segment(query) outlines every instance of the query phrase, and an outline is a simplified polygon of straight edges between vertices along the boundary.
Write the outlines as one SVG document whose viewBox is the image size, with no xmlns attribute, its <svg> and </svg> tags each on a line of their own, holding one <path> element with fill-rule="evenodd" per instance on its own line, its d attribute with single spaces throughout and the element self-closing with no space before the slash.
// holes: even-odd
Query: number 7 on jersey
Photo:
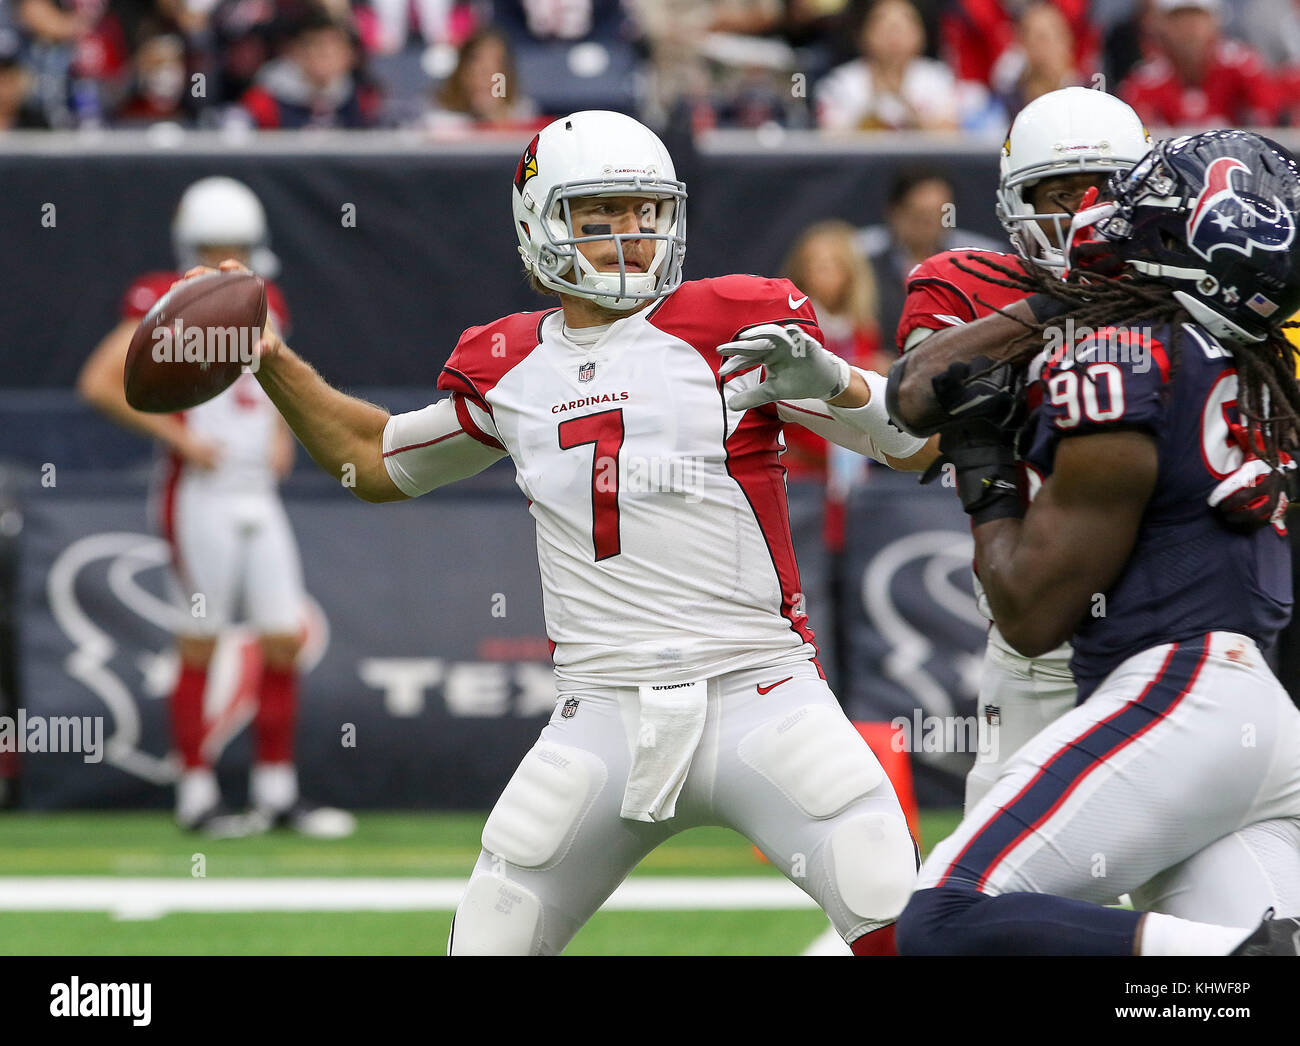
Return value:
<svg viewBox="0 0 1300 1046">
<path fill-rule="evenodd" d="M 565 451 L 589 444 L 594 444 L 592 470 L 592 494 L 593 544 L 597 562 L 620 554 L 619 479 L 619 455 L 624 439 L 623 410 L 619 408 L 567 420 L 558 425 L 559 446 Z"/>
</svg>

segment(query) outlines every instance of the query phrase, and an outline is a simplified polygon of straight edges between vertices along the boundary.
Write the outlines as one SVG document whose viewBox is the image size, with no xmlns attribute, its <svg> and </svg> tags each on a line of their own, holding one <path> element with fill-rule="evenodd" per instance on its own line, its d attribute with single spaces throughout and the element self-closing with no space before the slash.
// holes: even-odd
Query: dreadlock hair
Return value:
<svg viewBox="0 0 1300 1046">
<path fill-rule="evenodd" d="M 1174 336 L 1170 349 L 1170 380 L 1177 371 L 1183 322 L 1196 323 L 1195 319 L 1173 295 L 1173 290 L 1165 281 L 1134 275 L 1113 276 L 1075 270 L 1064 280 L 1045 268 L 1030 263 L 1025 273 L 981 255 L 967 255 L 978 267 L 970 267 L 954 258 L 956 267 L 991 284 L 1052 297 L 1069 306 L 1068 312 L 1039 324 L 1008 316 L 1025 326 L 1025 333 L 1011 342 L 999 362 L 1025 364 L 1043 350 L 1048 331 L 1073 322 L 1073 327 L 1120 328 L 1169 323 Z M 1300 322 L 1290 321 L 1270 327 L 1267 338 L 1257 343 L 1232 343 L 1231 350 L 1238 376 L 1238 409 L 1255 452 L 1273 468 L 1278 468 L 1281 452 L 1295 453 L 1300 446 L 1300 384 L 1296 376 L 1297 350 L 1282 332 L 1284 328 L 1300 327 Z M 1005 316 L 1007 312 L 976 298 L 976 302 Z"/>
</svg>

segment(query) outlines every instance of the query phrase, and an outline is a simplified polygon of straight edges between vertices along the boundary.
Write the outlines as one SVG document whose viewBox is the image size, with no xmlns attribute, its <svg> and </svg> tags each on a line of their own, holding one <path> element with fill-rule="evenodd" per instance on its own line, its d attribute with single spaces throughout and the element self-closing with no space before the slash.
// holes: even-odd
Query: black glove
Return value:
<svg viewBox="0 0 1300 1046">
<path fill-rule="evenodd" d="M 963 423 L 976 419 L 982 420 L 1000 430 L 1018 429 L 1024 418 L 1024 366 L 1007 363 L 995 363 L 986 357 L 980 356 L 967 361 L 954 363 L 943 373 L 932 379 L 932 387 L 937 401 L 952 422 Z"/>
<path fill-rule="evenodd" d="M 1014 446 L 1016 432 L 999 428 L 987 422 L 977 421 L 947 425 L 941 432 L 939 446 L 941 457 L 934 462 L 922 478 L 921 483 L 929 483 L 949 465 L 954 469 L 958 494 L 964 510 L 971 516 L 974 526 L 1002 518 L 1023 518 L 1024 509 L 1019 490 L 1019 472 Z"/>
</svg>

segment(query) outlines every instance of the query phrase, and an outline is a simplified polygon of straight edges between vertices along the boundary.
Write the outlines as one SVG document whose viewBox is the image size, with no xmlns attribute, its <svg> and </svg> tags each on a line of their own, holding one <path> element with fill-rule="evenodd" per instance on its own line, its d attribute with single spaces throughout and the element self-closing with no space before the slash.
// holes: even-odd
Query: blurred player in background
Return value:
<svg viewBox="0 0 1300 1046">
<path fill-rule="evenodd" d="M 884 414 L 883 377 L 855 369 L 825 349 L 809 297 L 787 280 L 740 275 L 682 283 L 686 192 L 661 141 L 642 124 L 619 114 L 591 110 L 556 120 L 535 137 L 518 164 L 513 185 L 514 228 L 534 288 L 559 295 L 563 307 L 511 316 L 465 331 L 438 380 L 450 397 L 398 417 L 332 389 L 274 334 L 263 339 L 257 377 L 313 457 L 328 473 L 354 466 L 357 496 L 376 502 L 419 496 L 511 456 L 535 520 L 547 632 L 554 646 L 559 698 L 552 718 L 500 797 L 483 830 L 483 849 L 453 923 L 452 954 L 557 954 L 646 854 L 683 828 L 725 824 L 745 835 L 823 907 L 856 954 L 892 953 L 893 922 L 915 876 L 916 851 L 891 783 L 822 678 L 798 580 L 780 459 L 782 425 L 792 420 L 899 468 L 925 468 L 934 457 L 925 441 L 903 435 Z"/>
<path fill-rule="evenodd" d="M 313 836 L 337 837 L 353 831 L 351 814 L 304 803 L 299 794 L 293 752 L 299 684 L 295 662 L 302 643 L 304 594 L 299 553 L 276 486 L 292 468 L 295 449 L 291 433 L 251 373 L 246 372 L 221 396 L 180 414 L 162 415 L 137 412 L 126 403 L 122 374 L 130 340 L 141 318 L 179 277 L 177 271 L 143 274 L 125 291 L 119 324 L 105 337 L 84 366 L 77 385 L 81 396 L 117 423 L 155 438 L 166 450 L 165 475 L 155 493 L 155 517 L 172 550 L 173 575 L 186 627 L 177 637 L 180 671 L 170 702 L 173 741 L 182 765 L 176 793 L 176 819 L 181 826 L 215 835 L 241 835 L 279 825 Z M 231 624 L 240 601 L 259 641 L 263 668 L 255 723 L 256 753 L 251 775 L 249 816 L 235 816 L 221 800 L 215 773 L 203 750 L 205 693 L 209 667 L 220 633 Z M 181 198 L 171 229 L 179 269 L 233 257 L 266 275 L 273 275 L 276 261 L 267 244 L 267 229 L 262 204 L 248 187 L 228 177 L 211 177 L 192 184 Z M 267 281 L 268 317 L 279 330 L 288 329 L 288 314 L 279 287 Z"/>
<path fill-rule="evenodd" d="M 1044 94 L 1025 107 L 1014 120 L 1002 149 L 997 212 L 1016 252 L 1009 254 L 963 249 L 945 251 L 922 262 L 908 276 L 904 306 L 897 333 L 898 351 L 908 352 L 937 331 L 969 323 L 1026 296 L 1025 292 L 989 282 L 976 254 L 1021 272 L 1035 266 L 1060 275 L 1063 271 L 1062 235 L 1088 188 L 1100 188 L 1111 173 L 1131 168 L 1149 149 L 1149 137 L 1136 113 L 1121 100 L 1100 91 L 1071 87 Z M 976 576 L 976 594 L 981 611 L 990 621 L 977 707 L 987 739 L 966 779 L 965 809 L 971 809 L 987 791 L 1010 756 L 1043 727 L 1074 707 L 1077 693 L 1069 665 L 1071 650 L 1067 643 L 1038 658 L 1024 658 L 1008 645 L 994 622 Z"/>
<path fill-rule="evenodd" d="M 1005 311 L 938 334 L 893 365 L 888 395 L 893 416 L 916 430 L 938 429 L 974 530 L 977 568 L 999 627 L 1015 649 L 1035 657 L 1071 635 L 1080 704 L 1021 747 L 955 832 L 932 852 L 898 928 L 904 954 L 1300 955 L 1300 716 L 1262 656 L 1291 615 L 1292 591 L 1280 485 L 1266 499 L 1273 526 L 1234 526 L 1206 502 L 1252 464 L 1260 478 L 1286 473 L 1300 441 L 1300 391 L 1294 379 L 1295 356 L 1280 327 L 1300 306 L 1300 267 L 1293 249 L 1300 220 L 1300 167 L 1276 142 L 1230 129 L 1161 142 L 1128 174 L 1111 178 L 1107 203 L 1080 211 L 1065 242 L 1075 274 L 1068 282 L 1005 268 L 990 275 L 1031 294 Z M 1016 443 L 1041 482 L 1027 509 L 1018 490 Z M 1074 331 L 1064 354 L 1044 344 L 1062 328 Z M 1018 424 L 1021 399 L 1040 402 L 1023 431 Z M 1144 912 L 1102 907 L 1123 892 Z M 1027 390 L 1012 380 L 1020 364 L 1031 367 Z"/>
</svg>

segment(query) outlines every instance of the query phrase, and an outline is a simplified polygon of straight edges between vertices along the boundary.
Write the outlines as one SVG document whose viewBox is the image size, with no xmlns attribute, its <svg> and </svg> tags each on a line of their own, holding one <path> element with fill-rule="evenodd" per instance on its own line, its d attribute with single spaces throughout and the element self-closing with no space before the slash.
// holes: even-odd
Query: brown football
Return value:
<svg viewBox="0 0 1300 1046">
<path fill-rule="evenodd" d="M 244 366 L 253 362 L 267 311 L 265 281 L 249 272 L 222 272 L 193 278 L 175 285 L 145 314 L 132 338 L 124 368 L 124 389 L 127 402 L 135 409 L 156 414 L 186 410 L 217 396 L 238 378 Z"/>
</svg>

